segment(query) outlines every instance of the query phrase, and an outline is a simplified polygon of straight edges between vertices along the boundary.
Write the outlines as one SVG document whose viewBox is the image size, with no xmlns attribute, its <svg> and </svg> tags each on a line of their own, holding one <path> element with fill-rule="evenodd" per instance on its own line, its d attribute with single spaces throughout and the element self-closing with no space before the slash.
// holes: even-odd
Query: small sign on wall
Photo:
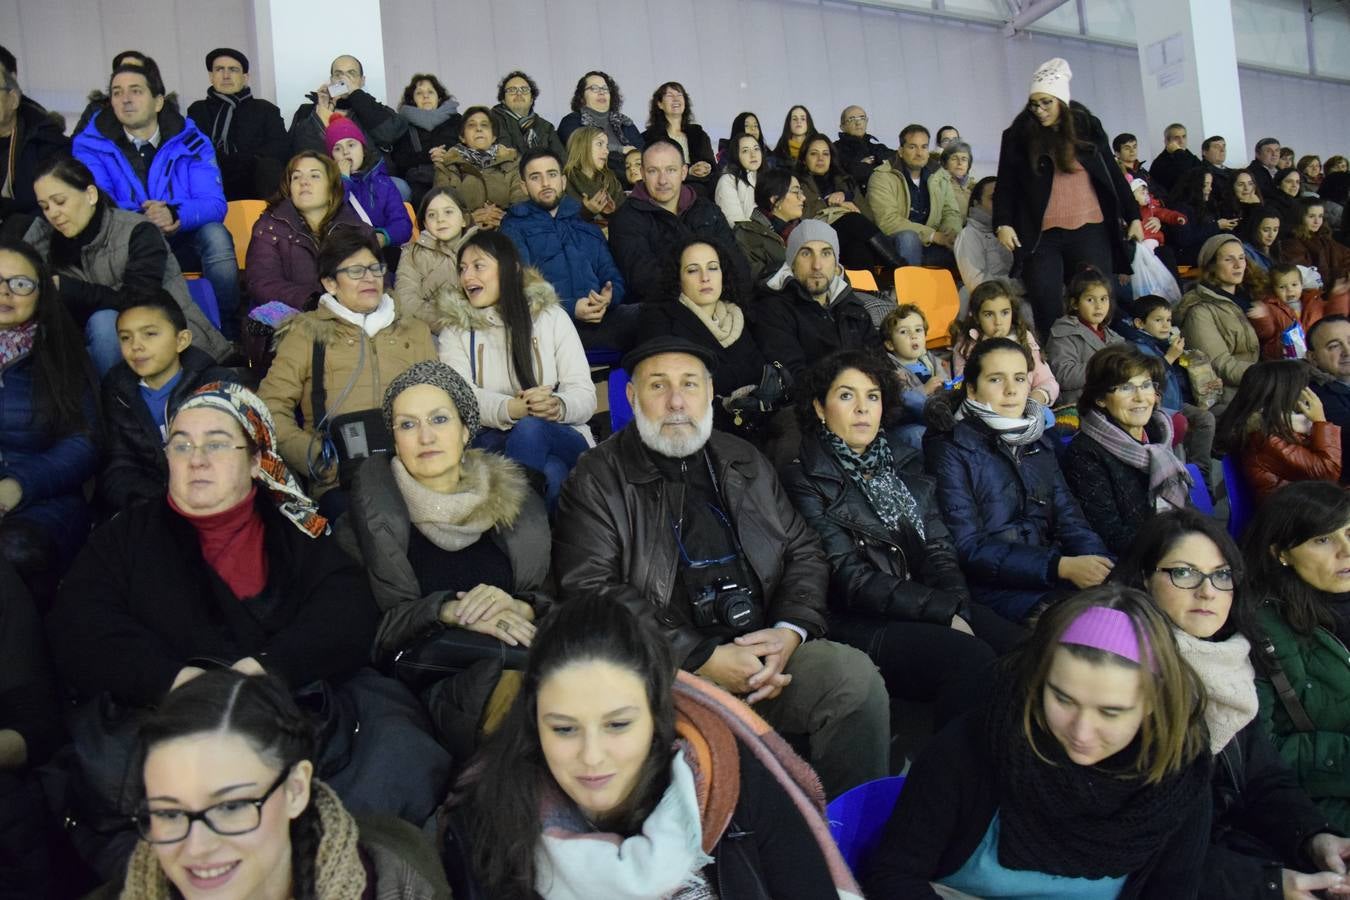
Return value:
<svg viewBox="0 0 1350 900">
<path fill-rule="evenodd" d="M 1178 32 L 1148 45 L 1145 49 L 1145 56 L 1148 73 L 1155 76 L 1158 88 L 1162 89 L 1177 86 L 1185 82 L 1184 67 L 1185 54 L 1183 35 Z"/>
</svg>

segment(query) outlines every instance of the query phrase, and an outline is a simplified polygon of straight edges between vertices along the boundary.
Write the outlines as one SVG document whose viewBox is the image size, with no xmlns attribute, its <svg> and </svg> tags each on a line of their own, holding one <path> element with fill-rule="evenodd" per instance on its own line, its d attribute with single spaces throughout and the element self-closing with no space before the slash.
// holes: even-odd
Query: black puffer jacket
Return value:
<svg viewBox="0 0 1350 900">
<path fill-rule="evenodd" d="M 894 472 L 914 496 L 924 520 L 925 538 L 909 526 L 894 531 L 882 522 L 868 498 L 842 468 L 816 432 L 810 431 L 803 436 L 799 459 L 783 472 L 784 486 L 799 512 L 819 532 L 832 570 L 829 597 L 832 622 L 848 619 L 873 622 L 879 629 L 889 620 L 920 622 L 948 625 L 955 614 L 969 620 L 970 598 L 950 534 L 937 506 L 935 482 L 922 474 L 918 450 L 892 445 Z"/>
<path fill-rule="evenodd" d="M 828 308 L 816 301 L 795 277 L 771 278 L 753 303 L 747 305 L 747 312 L 759 347 L 768 360 L 781 363 L 798 382 L 812 364 L 838 350 L 876 349 L 880 348 L 880 336 L 865 305 L 843 278 L 837 278 L 830 288 L 831 299 Z"/>
<path fill-rule="evenodd" d="M 15 129 L 10 141 L 18 140 L 18 149 L 12 156 L 14 162 L 8 190 L 0 200 L 0 223 L 14 214 L 38 215 L 39 211 L 34 192 L 35 173 L 40 165 L 50 158 L 69 152 L 70 142 L 44 107 L 27 97 L 23 97 L 17 112 Z"/>
<path fill-rule="evenodd" d="M 840 131 L 834 145 L 839 157 L 839 163 L 848 174 L 865 192 L 867 184 L 872 172 L 881 164 L 891 158 L 893 151 L 878 141 L 869 133 L 860 138 Z"/>
</svg>

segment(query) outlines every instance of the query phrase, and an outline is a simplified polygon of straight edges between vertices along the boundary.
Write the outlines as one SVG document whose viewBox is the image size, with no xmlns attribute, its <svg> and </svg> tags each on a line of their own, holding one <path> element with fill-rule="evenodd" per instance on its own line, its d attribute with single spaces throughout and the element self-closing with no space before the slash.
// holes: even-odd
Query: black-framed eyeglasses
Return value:
<svg viewBox="0 0 1350 900">
<path fill-rule="evenodd" d="M 195 812 L 176 808 L 152 809 L 144 806 L 135 816 L 135 823 L 142 838 L 151 844 L 168 844 L 180 842 L 188 837 L 193 822 L 199 821 L 220 836 L 236 836 L 252 832 L 260 826 L 263 806 L 291 774 L 287 766 L 262 796 L 255 799 L 230 799 Z"/>
<path fill-rule="evenodd" d="M 1156 572 L 1165 572 L 1175 587 L 1183 589 L 1196 589 L 1207 579 L 1216 590 L 1227 592 L 1235 589 L 1235 580 L 1233 570 L 1229 567 L 1223 567 L 1209 573 L 1205 573 L 1191 566 L 1176 566 L 1155 569 Z"/>
<path fill-rule="evenodd" d="M 38 286 L 37 281 L 29 277 L 20 275 L 7 278 L 0 278 L 0 283 L 5 284 L 9 293 L 15 296 L 28 296 L 34 293 Z"/>
<path fill-rule="evenodd" d="M 504 88 L 504 94 L 522 96 L 529 95 L 532 93 L 532 89 L 528 86 L 508 86 Z"/>
<path fill-rule="evenodd" d="M 1039 100 L 1030 100 L 1027 105 L 1027 109 L 1031 111 L 1039 110 L 1048 111 L 1057 104 L 1058 100 L 1051 98 L 1047 98 Z"/>
<path fill-rule="evenodd" d="M 383 263 L 378 263 L 369 265 L 354 265 L 336 269 L 337 273 L 344 274 L 350 279 L 354 281 L 358 281 L 365 277 L 367 273 L 373 275 L 378 278 L 384 276 L 388 269 L 387 265 Z"/>
</svg>

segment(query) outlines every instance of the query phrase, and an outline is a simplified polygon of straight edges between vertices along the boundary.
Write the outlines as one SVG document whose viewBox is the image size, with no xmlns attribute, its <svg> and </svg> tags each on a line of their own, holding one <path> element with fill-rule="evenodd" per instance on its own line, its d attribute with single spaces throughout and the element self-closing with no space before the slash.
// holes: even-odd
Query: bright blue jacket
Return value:
<svg viewBox="0 0 1350 900">
<path fill-rule="evenodd" d="M 412 222 L 396 185 L 387 173 L 384 159 L 380 159 L 369 169 L 342 178 L 350 200 L 354 199 L 367 214 L 372 228 L 378 232 L 384 232 L 389 246 L 400 247 L 412 238 Z"/>
<path fill-rule="evenodd" d="M 138 153 L 126 137 L 123 127 L 111 110 L 99 111 L 73 142 L 72 153 L 90 169 L 96 182 L 121 208 L 140 213 L 145 200 L 159 200 L 174 208 L 184 232 L 193 231 L 210 222 L 223 222 L 227 208 L 217 161 L 210 140 L 189 120 L 167 106 L 159 113 L 160 143 L 152 159 L 145 183 L 141 181 L 127 154 Z"/>
<path fill-rule="evenodd" d="M 600 228 L 580 218 L 581 205 L 574 197 L 564 195 L 558 207 L 556 217 L 529 200 L 514 204 L 500 223 L 500 232 L 514 242 L 524 264 L 535 267 L 554 288 L 569 316 L 573 314 L 576 301 L 594 291 L 600 291 L 606 282 L 610 282 L 613 290 L 611 304 L 622 303 L 625 291 L 624 281 Z"/>
</svg>

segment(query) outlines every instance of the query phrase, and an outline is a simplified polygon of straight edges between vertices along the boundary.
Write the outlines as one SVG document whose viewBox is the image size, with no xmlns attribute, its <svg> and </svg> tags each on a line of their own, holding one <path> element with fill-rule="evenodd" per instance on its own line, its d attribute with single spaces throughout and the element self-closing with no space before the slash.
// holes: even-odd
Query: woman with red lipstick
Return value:
<svg viewBox="0 0 1350 900">
<path fill-rule="evenodd" d="M 449 900 L 444 873 L 418 829 L 404 822 L 374 818 L 355 820 L 332 789 L 316 776 L 317 747 L 311 718 L 301 712 L 278 679 L 223 669 L 205 673 L 175 689 L 143 724 L 139 734 L 143 795 L 134 818 L 141 838 L 130 859 L 120 893 L 111 885 L 93 896 L 134 900 L 320 900 L 370 897 L 409 900 Z"/>
<path fill-rule="evenodd" d="M 1212 781 L 1214 811 L 1200 894 L 1206 900 L 1256 900 L 1272 896 L 1274 885 L 1281 885 L 1285 898 L 1307 898 L 1310 892 L 1344 884 L 1342 854 L 1350 853 L 1350 841 L 1332 834 L 1329 823 L 1296 782 L 1288 764 L 1278 756 L 1257 716 L 1258 700 L 1250 654 L 1255 612 L 1252 596 L 1243 583 L 1243 557 L 1220 522 L 1190 510 L 1161 513 L 1137 539 L 1115 569 L 1112 581 L 1145 590 L 1158 608 L 1170 618 L 1181 655 L 1199 677 L 1206 691 L 1205 717 L 1211 750 L 1216 760 Z"/>
<path fill-rule="evenodd" d="M 1306 481 L 1284 487 L 1269 498 L 1246 533 L 1242 548 L 1259 606 L 1257 615 L 1267 651 L 1256 656 L 1261 719 L 1281 756 L 1291 765 L 1299 782 L 1334 827 L 1343 833 L 1350 832 L 1350 709 L 1350 656 L 1346 649 L 1350 642 L 1346 602 L 1350 592 L 1350 494 L 1326 481 Z"/>
<path fill-rule="evenodd" d="M 1198 679 L 1181 658 L 1168 621 L 1141 591 L 1107 584 L 1075 595 L 1045 611 L 1028 641 L 999 670 L 980 705 L 951 723 L 926 746 L 911 768 L 893 814 L 871 859 L 864 886 L 872 898 L 939 898 L 938 887 L 960 892 L 957 896 L 1062 898 L 1076 900 L 1194 900 L 1209 834 L 1211 766 Z"/>
<path fill-rule="evenodd" d="M 823 797 L 818 778 L 752 710 L 707 681 L 678 670 L 652 617 L 640 619 L 628 607 L 604 598 L 577 597 L 559 605 L 541 625 L 530 654 L 521 689 L 507 717 L 469 769 L 449 802 L 442 852 L 455 897 L 501 900 L 657 900 L 707 898 L 732 900 L 861 900 L 861 894 L 829 835 L 823 816 Z"/>
</svg>

